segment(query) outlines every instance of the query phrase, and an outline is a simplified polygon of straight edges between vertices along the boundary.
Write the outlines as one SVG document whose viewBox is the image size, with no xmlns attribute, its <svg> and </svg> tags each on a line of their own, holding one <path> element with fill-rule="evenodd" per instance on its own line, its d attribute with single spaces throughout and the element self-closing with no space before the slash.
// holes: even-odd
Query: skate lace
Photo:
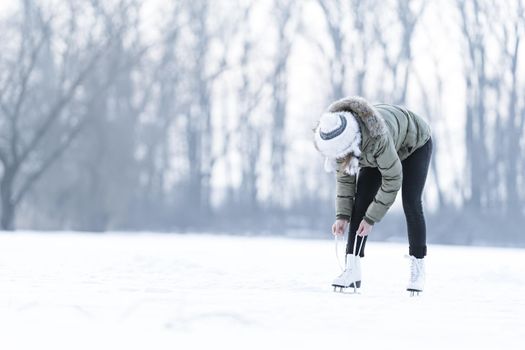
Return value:
<svg viewBox="0 0 525 350">
<path fill-rule="evenodd" d="M 335 253 L 337 261 L 338 264 L 340 269 L 342 272 L 340 276 L 338 277 L 341 277 L 344 273 L 345 269 L 341 263 L 341 259 L 339 257 L 338 240 L 338 236 L 336 235 L 334 236 L 335 242 Z"/>
<path fill-rule="evenodd" d="M 341 263 L 341 261 L 339 257 L 338 240 L 338 236 L 334 234 L 335 246 L 335 251 L 336 259 L 340 268 L 342 272 L 340 276 L 340 277 L 344 274 L 347 269 L 346 268 L 346 255 L 345 258 L 345 268 Z M 364 238 L 362 238 L 359 246 L 359 250 L 358 250 L 356 255 L 359 256 L 361 252 L 361 249 L 363 245 Z M 357 237 L 356 235 L 354 242 L 354 246 L 353 250 L 355 254 L 355 252 L 357 247 Z"/>
</svg>

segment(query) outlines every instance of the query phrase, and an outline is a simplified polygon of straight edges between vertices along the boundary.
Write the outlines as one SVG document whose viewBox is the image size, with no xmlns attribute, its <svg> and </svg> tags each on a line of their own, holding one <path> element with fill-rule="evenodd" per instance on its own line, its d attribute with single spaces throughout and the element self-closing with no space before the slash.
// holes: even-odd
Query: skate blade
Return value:
<svg viewBox="0 0 525 350">
<path fill-rule="evenodd" d="M 350 288 L 360 288 L 361 286 L 361 281 L 357 281 L 354 283 L 349 284 L 351 285 L 346 286 L 342 285 L 332 284 L 333 287 Z"/>
<path fill-rule="evenodd" d="M 333 285 L 333 291 L 337 293 L 348 294 L 360 294 L 359 289 L 359 288 L 352 286 L 348 286 L 350 287 L 343 286 Z"/>
<path fill-rule="evenodd" d="M 420 296 L 420 293 L 424 292 L 421 290 L 413 289 L 409 289 L 407 288 L 408 293 L 409 291 L 409 296 L 411 297 Z"/>
</svg>

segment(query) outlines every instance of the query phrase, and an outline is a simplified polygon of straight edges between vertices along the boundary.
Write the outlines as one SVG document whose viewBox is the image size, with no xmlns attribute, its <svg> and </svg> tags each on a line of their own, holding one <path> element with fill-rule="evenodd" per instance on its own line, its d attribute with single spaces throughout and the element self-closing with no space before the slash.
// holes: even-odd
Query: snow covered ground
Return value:
<svg viewBox="0 0 525 350">
<path fill-rule="evenodd" d="M 332 240 L 309 240 L 266 237 L 243 237 L 188 234 L 184 235 L 150 234 L 113 234 L 97 235 L 50 233 L 0 233 L 0 349 L 328 349 L 332 348 L 395 349 L 525 349 L 525 250 L 431 246 L 427 260 L 427 291 L 419 298 L 409 298 L 404 288 L 408 275 L 408 260 L 404 258 L 406 245 L 370 242 L 363 265 L 363 287 L 360 295 L 337 294 L 331 291 L 330 282 L 339 272 Z"/>
</svg>

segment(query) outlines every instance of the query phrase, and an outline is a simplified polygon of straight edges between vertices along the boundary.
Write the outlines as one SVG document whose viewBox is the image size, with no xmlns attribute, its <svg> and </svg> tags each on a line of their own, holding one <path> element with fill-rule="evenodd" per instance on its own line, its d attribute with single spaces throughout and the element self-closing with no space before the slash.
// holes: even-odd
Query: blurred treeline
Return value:
<svg viewBox="0 0 525 350">
<path fill-rule="evenodd" d="M 322 160 L 312 147 L 310 128 L 329 102 L 346 95 L 361 95 L 373 101 L 404 104 L 432 122 L 436 147 L 427 186 L 429 233 L 434 241 L 470 243 L 488 241 L 524 242 L 520 229 L 525 223 L 525 80 L 523 42 L 525 27 L 524 0 L 464 0 L 388 0 L 239 0 L 223 1 L 199 0 L 144 1 L 134 0 L 76 0 L 66 1 L 10 0 L 0 15 L 0 184 L 2 228 L 58 229 L 100 231 L 111 230 L 210 230 L 235 231 L 301 229 L 318 230 L 325 234 L 333 216 L 333 176 L 323 173 Z M 401 212 L 394 210 L 377 236 L 404 235 Z M 449 50 L 425 50 L 441 39 Z M 442 64 L 449 59 L 459 62 L 455 71 Z M 451 115 L 451 95 L 457 107 Z"/>
</svg>

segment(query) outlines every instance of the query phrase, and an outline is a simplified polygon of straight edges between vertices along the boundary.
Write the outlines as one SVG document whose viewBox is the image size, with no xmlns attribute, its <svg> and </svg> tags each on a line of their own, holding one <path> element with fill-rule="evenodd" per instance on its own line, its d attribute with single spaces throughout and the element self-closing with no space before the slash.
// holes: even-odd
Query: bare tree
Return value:
<svg viewBox="0 0 525 350">
<path fill-rule="evenodd" d="M 347 79 L 348 52 L 344 49 L 348 39 L 347 31 L 345 27 L 346 22 L 345 15 L 348 15 L 348 11 L 344 8 L 343 1 L 339 0 L 326 1 L 318 0 L 317 2 L 322 11 L 324 19 L 326 23 L 331 44 L 332 53 L 330 54 L 325 46 L 320 42 L 316 41 L 315 43 L 321 53 L 326 57 L 328 64 L 331 89 L 330 100 L 334 100 L 344 97 L 345 83 Z"/>
<path fill-rule="evenodd" d="M 400 0 L 395 0 L 395 12 L 397 16 L 395 23 L 384 22 L 381 16 L 376 25 L 376 34 L 377 40 L 382 51 L 383 61 L 391 76 L 392 84 L 389 88 L 389 93 L 381 92 L 385 95 L 390 95 L 389 99 L 395 103 L 402 104 L 406 102 L 409 80 L 413 62 L 412 45 L 412 41 L 417 23 L 423 15 L 427 1 Z M 387 39 L 387 35 L 398 22 L 401 28 L 399 40 L 394 43 L 391 39 Z M 400 49 L 393 49 L 398 47 Z"/>
<path fill-rule="evenodd" d="M 276 23 L 276 53 L 275 53 L 273 70 L 270 77 L 270 83 L 272 91 L 272 99 L 273 103 L 272 110 L 271 155 L 271 182 L 274 195 L 272 199 L 278 203 L 283 198 L 283 194 L 285 182 L 285 163 L 286 149 L 285 134 L 288 98 L 288 64 L 294 36 L 295 36 L 297 27 L 297 18 L 299 9 L 297 1 L 287 0 L 285 1 L 276 1 L 273 11 L 273 15 Z"/>
<path fill-rule="evenodd" d="M 486 60 L 487 45 L 483 30 L 483 23 L 489 11 L 477 0 L 463 1 L 457 0 L 457 6 L 461 16 L 461 31 L 466 43 L 465 72 L 467 98 L 466 105 L 466 130 L 467 168 L 469 180 L 467 195 L 467 204 L 476 210 L 481 209 L 483 205 L 484 195 L 488 187 L 486 183 L 486 177 L 478 174 L 487 174 L 489 169 L 486 129 L 486 113 L 487 91 L 490 79 L 487 72 Z"/>
<path fill-rule="evenodd" d="M 461 31 L 466 44 L 465 67 L 465 76 L 467 92 L 466 115 L 466 144 L 469 180 L 467 192 L 467 207 L 480 211 L 488 208 L 501 214 L 521 215 L 523 199 L 520 197 L 519 184 L 523 131 L 523 120 L 520 110 L 524 104 L 519 92 L 523 90 L 519 72 L 520 43 L 524 33 L 523 10 L 523 1 L 517 0 L 503 5 L 495 1 L 483 0 L 457 1 L 457 7 L 461 17 Z M 492 41 L 500 44 L 500 50 L 491 49 Z"/>
<path fill-rule="evenodd" d="M 1 228 L 8 230 L 13 230 L 16 208 L 37 180 L 44 174 L 69 147 L 86 123 L 72 110 L 68 110 L 86 78 L 93 68 L 103 52 L 103 46 L 77 47 L 76 52 L 72 52 L 73 48 L 68 46 L 59 59 L 55 59 L 49 52 L 54 41 L 59 40 L 53 30 L 53 16 L 45 16 L 41 8 L 31 1 L 27 0 L 22 3 L 23 16 L 19 28 L 19 44 L 15 58 L 4 67 L 10 74 L 1 89 L 0 100 L 0 112 L 3 116 L 6 127 L 3 132 L 0 148 L 0 159 L 3 171 L 0 180 L 0 194 L 2 206 Z M 51 75 L 52 85 L 48 86 L 46 81 L 40 78 L 51 71 L 56 72 L 57 79 Z M 79 69 L 73 74 L 68 74 L 73 56 L 78 59 L 75 63 Z"/>
<path fill-rule="evenodd" d="M 367 62 L 372 49 L 376 42 L 373 30 L 374 13 L 378 8 L 379 3 L 374 0 L 354 0 L 350 1 L 334 0 L 325 1 L 319 0 L 317 2 L 322 12 L 327 28 L 327 35 L 329 40 L 314 41 L 315 45 L 327 60 L 330 78 L 331 91 L 330 100 L 339 99 L 345 95 L 347 89 L 351 87 L 351 94 L 364 95 L 366 79 L 369 67 Z"/>
<path fill-rule="evenodd" d="M 435 86 L 436 90 L 434 94 L 430 93 L 430 87 L 428 83 L 423 81 L 422 77 L 421 77 L 415 73 L 416 79 L 419 85 L 419 90 L 421 94 L 423 109 L 426 116 L 434 126 L 442 116 L 443 94 L 443 79 L 439 74 L 438 69 L 436 69 L 435 78 Z M 430 169 L 434 179 L 438 202 L 437 204 L 438 210 L 442 209 L 448 203 L 446 197 L 446 192 L 443 185 L 442 185 L 437 161 L 438 145 L 441 145 L 441 141 L 439 138 L 433 137 L 433 154 L 431 158 Z M 450 148 L 451 143 L 447 136 L 445 136 L 443 142 Z M 445 123 L 445 120 L 439 120 L 440 122 Z M 433 62 L 436 67 L 438 62 Z"/>
<path fill-rule="evenodd" d="M 520 143 L 524 133 L 523 127 L 524 123 L 523 116 L 520 112 L 519 92 L 523 90 L 523 82 L 519 80 L 518 66 L 521 41 L 525 31 L 524 10 L 524 1 L 516 0 L 512 6 L 503 6 L 499 3 L 493 2 L 494 10 L 501 13 L 501 18 L 505 18 L 499 24 L 501 30 L 493 30 L 492 33 L 501 35 L 498 42 L 501 43 L 501 51 L 502 59 L 499 67 L 501 71 L 500 75 L 501 79 L 496 82 L 496 87 L 500 89 L 504 88 L 508 101 L 502 113 L 506 113 L 506 119 L 501 115 L 502 109 L 498 110 L 497 137 L 503 144 L 495 160 L 494 172 L 503 167 L 505 173 L 497 177 L 503 181 L 506 190 L 505 205 L 506 212 L 512 215 L 520 215 L 522 210 L 523 198 L 520 198 L 519 186 L 520 166 L 520 155 L 522 148 Z M 506 76 L 510 77 L 509 81 L 505 81 Z M 497 95 L 502 95 L 500 90 Z"/>
<path fill-rule="evenodd" d="M 138 224 L 145 217 L 142 212 L 143 190 L 141 184 L 144 152 L 142 142 L 142 121 L 151 98 L 155 76 L 148 54 L 155 42 L 148 45 L 144 43 L 141 30 L 141 2 L 136 0 L 123 0 L 110 3 L 98 2 L 94 3 L 95 14 L 103 24 L 100 29 L 101 36 L 114 38 L 106 50 L 106 53 L 85 83 L 85 113 L 89 123 L 82 136 L 76 143 L 75 154 L 62 164 L 61 172 L 71 172 L 71 178 L 76 180 L 57 184 L 54 192 L 59 193 L 55 197 L 62 202 L 68 212 L 70 227 L 83 230 L 100 231 L 119 226 Z M 81 172 L 75 172 L 77 168 L 85 169 Z M 68 198 L 66 203 L 60 198 Z M 74 163 L 75 167 L 67 166 Z"/>
<path fill-rule="evenodd" d="M 365 95 L 365 86 L 367 74 L 369 70 L 369 58 L 370 52 L 377 40 L 373 33 L 373 29 L 375 12 L 379 10 L 379 3 L 375 0 L 351 0 L 350 2 L 352 17 L 352 34 L 353 32 L 351 51 L 352 66 L 354 71 L 354 90 L 356 95 Z M 376 85 L 371 88 L 377 90 Z"/>
<path fill-rule="evenodd" d="M 241 25 L 246 29 L 238 31 L 242 37 L 241 42 L 242 48 L 239 66 L 241 78 L 241 83 L 237 91 L 240 108 L 238 125 L 239 135 L 238 151 L 242 159 L 242 178 L 239 190 L 240 203 L 244 212 L 253 213 L 258 209 L 258 181 L 259 175 L 257 167 L 262 141 L 262 130 L 255 122 L 253 116 L 254 109 L 258 106 L 264 91 L 264 84 L 258 83 L 257 78 L 250 74 L 253 69 L 254 63 L 253 63 L 256 52 L 256 41 L 252 36 L 250 32 L 249 27 L 254 1 L 250 1 L 244 8 L 242 16 Z"/>
<path fill-rule="evenodd" d="M 166 13 L 166 23 L 162 24 L 162 35 L 160 40 L 159 51 L 160 59 L 150 63 L 150 68 L 146 74 L 152 75 L 151 80 L 153 84 L 151 92 L 147 122 L 141 126 L 141 138 L 144 151 L 141 157 L 143 177 L 145 182 L 143 188 L 141 215 L 142 220 L 146 220 L 143 216 L 152 215 L 158 224 L 166 224 L 165 220 L 171 217 L 175 217 L 172 212 L 168 212 L 174 199 L 167 196 L 172 187 L 167 175 L 172 171 L 173 164 L 178 161 L 171 150 L 173 141 L 181 137 L 175 133 L 175 126 L 181 114 L 186 111 L 189 98 L 184 96 L 183 83 L 187 69 L 184 58 L 185 51 L 181 48 L 184 23 L 183 17 L 183 0 L 171 2 L 171 6 Z"/>
<path fill-rule="evenodd" d="M 196 209 L 192 212 L 199 217 L 211 214 L 210 200 L 211 192 L 210 182 L 216 157 L 213 151 L 213 144 L 214 136 L 212 124 L 213 94 L 213 88 L 218 79 L 227 69 L 227 58 L 229 51 L 229 37 L 231 33 L 231 23 L 223 20 L 213 6 L 219 4 L 206 0 L 196 0 L 187 4 L 191 33 L 194 37 L 189 54 L 192 58 L 192 66 L 189 74 L 188 81 L 192 87 L 192 98 L 188 106 L 185 123 L 186 127 L 185 134 L 189 167 L 187 188 L 189 195 L 187 199 L 190 207 Z M 210 55 L 214 44 L 222 48 L 216 56 Z"/>
</svg>

